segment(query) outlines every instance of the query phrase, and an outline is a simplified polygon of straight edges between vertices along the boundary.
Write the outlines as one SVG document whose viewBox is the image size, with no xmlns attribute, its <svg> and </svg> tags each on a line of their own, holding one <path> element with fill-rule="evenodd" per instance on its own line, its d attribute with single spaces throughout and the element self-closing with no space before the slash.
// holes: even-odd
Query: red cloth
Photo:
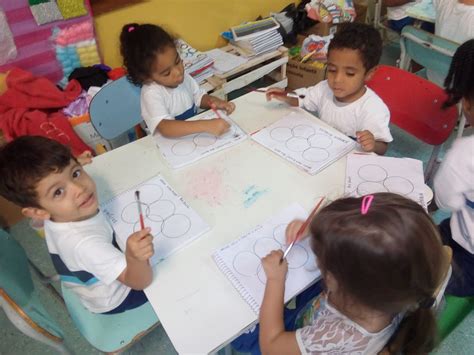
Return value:
<svg viewBox="0 0 474 355">
<path fill-rule="evenodd" d="M 7 91 L 0 98 L 0 128 L 3 132 L 6 139 L 10 141 L 22 135 L 41 135 L 55 140 L 70 147 L 74 155 L 76 156 L 87 150 L 92 150 L 77 136 L 65 115 L 59 110 L 76 99 L 82 91 L 80 84 L 75 80 L 71 80 L 63 92 L 46 78 L 35 77 L 30 73 L 14 67 L 7 76 Z"/>
<path fill-rule="evenodd" d="M 117 67 L 107 72 L 108 77 L 112 80 L 116 80 L 122 77 L 127 74 L 126 70 L 125 69 L 121 67 Z"/>
</svg>

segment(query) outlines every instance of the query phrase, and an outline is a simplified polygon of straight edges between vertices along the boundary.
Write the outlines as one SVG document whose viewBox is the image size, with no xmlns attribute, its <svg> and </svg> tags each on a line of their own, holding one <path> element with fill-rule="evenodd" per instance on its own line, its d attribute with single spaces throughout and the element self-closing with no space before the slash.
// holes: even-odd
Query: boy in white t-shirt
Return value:
<svg viewBox="0 0 474 355">
<path fill-rule="evenodd" d="M 142 290 L 152 282 L 153 272 L 148 260 L 154 253 L 150 228 L 134 233 L 128 238 L 125 251 L 121 251 L 116 242 L 114 232 L 105 217 L 99 209 L 95 184 L 71 153 L 68 148 L 57 142 L 41 136 L 23 136 L 0 148 L 0 194 L 8 200 L 20 206 L 24 215 L 31 218 L 44 220 L 46 243 L 54 265 L 64 285 L 76 293 L 85 307 L 95 313 L 112 314 L 135 308 L 145 303 L 147 299 Z"/>
<path fill-rule="evenodd" d="M 374 71 L 380 59 L 382 51 L 382 40 L 378 31 L 368 25 L 357 23 L 348 23 L 342 25 L 332 40 L 328 48 L 327 79 L 312 87 L 295 90 L 297 94 L 305 98 L 300 100 L 296 97 L 281 95 L 284 90 L 277 88 L 268 89 L 266 94 L 268 100 L 274 98 L 285 102 L 293 106 L 300 106 L 316 113 L 319 118 L 333 127 L 345 134 L 356 139 L 364 151 L 384 154 L 388 147 L 388 143 L 393 140 L 389 128 L 390 113 L 384 102 L 369 88 L 365 84 Z"/>
</svg>

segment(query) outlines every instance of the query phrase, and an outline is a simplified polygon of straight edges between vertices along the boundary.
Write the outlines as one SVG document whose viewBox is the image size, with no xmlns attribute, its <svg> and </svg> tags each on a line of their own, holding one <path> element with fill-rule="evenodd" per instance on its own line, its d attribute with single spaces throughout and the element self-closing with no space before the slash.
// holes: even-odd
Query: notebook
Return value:
<svg viewBox="0 0 474 355">
<path fill-rule="evenodd" d="M 209 226 L 162 177 L 158 175 L 146 181 L 127 190 L 104 203 L 100 207 L 114 229 L 116 240 L 122 251 L 126 250 L 126 242 L 129 236 L 140 229 L 138 206 L 135 196 L 135 191 L 139 190 L 145 227 L 151 227 L 151 233 L 154 237 L 153 241 L 155 254 L 151 259 L 151 264 L 156 264 L 167 257 L 178 251 L 204 233 L 209 230 Z"/>
<path fill-rule="evenodd" d="M 220 136 L 216 136 L 206 133 L 193 134 L 177 138 L 169 138 L 159 135 L 155 135 L 155 141 L 160 151 L 164 158 L 172 168 L 180 168 L 193 163 L 209 155 L 232 146 L 246 139 L 247 135 L 230 117 L 226 115 L 224 111 L 219 110 L 219 115 L 228 122 L 231 126 L 227 132 Z M 215 113 L 210 110 L 198 117 L 201 120 L 217 118 Z M 197 119 L 192 117 L 189 121 Z"/>
<path fill-rule="evenodd" d="M 354 149 L 357 145 L 352 139 L 339 132 L 334 129 L 324 126 L 317 121 L 308 118 L 301 114 L 293 112 L 277 121 L 271 125 L 264 128 L 252 135 L 252 139 L 312 175 L 317 173 L 333 163 Z"/>
<path fill-rule="evenodd" d="M 261 259 L 273 250 L 279 249 L 286 250 L 285 237 L 286 226 L 296 218 L 304 220 L 308 214 L 299 204 L 294 203 L 251 230 L 243 236 L 218 250 L 212 256 L 217 266 L 254 312 L 258 315 L 262 302 L 265 288 L 266 278 L 261 263 Z M 322 275 L 316 265 L 315 257 L 309 245 L 309 239 L 307 238 L 294 245 L 287 257 L 289 266 L 285 286 L 285 294 L 284 298 L 285 303 L 302 291 Z"/>
</svg>

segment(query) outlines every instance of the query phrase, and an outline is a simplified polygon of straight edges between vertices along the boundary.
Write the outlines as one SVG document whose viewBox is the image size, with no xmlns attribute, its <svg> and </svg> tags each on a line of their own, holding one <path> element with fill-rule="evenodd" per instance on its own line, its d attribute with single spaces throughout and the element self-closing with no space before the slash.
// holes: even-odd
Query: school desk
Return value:
<svg viewBox="0 0 474 355">
<path fill-rule="evenodd" d="M 228 149 L 207 157 L 187 167 L 172 171 L 161 156 L 151 137 L 149 136 L 97 157 L 86 169 L 96 181 L 100 201 L 104 201 L 121 192 L 160 173 L 168 182 L 210 226 L 211 230 L 155 267 L 153 283 L 145 291 L 165 330 L 179 353 L 208 353 L 220 349 L 257 321 L 257 317 L 251 309 L 216 266 L 211 256 L 216 249 L 234 240 L 293 202 L 298 202 L 309 212 L 322 195 L 332 199 L 343 193 L 346 159 L 342 158 L 315 176 L 311 176 L 250 139 Z M 266 103 L 264 93 L 252 92 L 235 100 L 236 110 L 231 116 L 246 132 L 253 132 L 274 122 L 291 111 L 298 111 L 314 119 L 312 115 L 298 108 L 291 108 L 284 104 L 274 101 Z"/>
</svg>

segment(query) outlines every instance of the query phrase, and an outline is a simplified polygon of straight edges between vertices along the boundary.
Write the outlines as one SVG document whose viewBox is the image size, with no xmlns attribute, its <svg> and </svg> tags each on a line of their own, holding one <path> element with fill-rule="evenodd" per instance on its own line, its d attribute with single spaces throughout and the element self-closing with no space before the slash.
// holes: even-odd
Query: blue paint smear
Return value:
<svg viewBox="0 0 474 355">
<path fill-rule="evenodd" d="M 256 185 L 252 185 L 250 186 L 244 190 L 244 203 L 243 203 L 245 208 L 249 208 L 251 206 L 263 195 L 269 191 L 266 189 L 259 189 Z"/>
</svg>

